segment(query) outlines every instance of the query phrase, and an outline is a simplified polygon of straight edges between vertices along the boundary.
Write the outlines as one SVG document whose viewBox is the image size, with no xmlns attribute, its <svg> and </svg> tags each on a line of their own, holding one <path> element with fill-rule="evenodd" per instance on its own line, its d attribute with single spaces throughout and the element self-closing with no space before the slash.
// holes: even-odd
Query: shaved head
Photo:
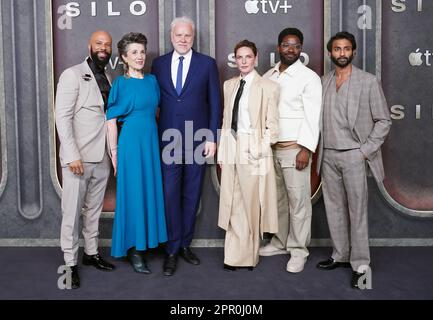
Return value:
<svg viewBox="0 0 433 320">
<path fill-rule="evenodd" d="M 98 30 L 94 32 L 93 32 L 89 40 L 89 45 L 94 41 L 99 38 L 104 38 L 106 40 L 112 41 L 112 37 L 111 36 L 107 31 L 102 30 Z"/>
<path fill-rule="evenodd" d="M 88 47 L 90 56 L 95 63 L 102 68 L 106 66 L 108 62 L 111 57 L 112 49 L 112 38 L 110 34 L 106 31 L 102 30 L 99 30 L 92 33 L 91 38 L 90 36 Z"/>
</svg>

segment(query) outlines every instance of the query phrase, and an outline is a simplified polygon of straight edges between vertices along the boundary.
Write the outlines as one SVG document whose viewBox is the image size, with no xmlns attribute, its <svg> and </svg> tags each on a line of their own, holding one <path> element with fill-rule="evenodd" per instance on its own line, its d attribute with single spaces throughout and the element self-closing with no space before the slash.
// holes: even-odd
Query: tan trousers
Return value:
<svg viewBox="0 0 433 320">
<path fill-rule="evenodd" d="M 251 266 L 255 267 L 259 260 L 260 234 L 260 215 L 259 176 L 253 173 L 256 171 L 254 164 L 249 161 L 247 152 L 240 149 L 242 145 L 248 146 L 248 143 L 242 144 L 241 139 L 248 139 L 248 135 L 238 135 L 236 146 L 236 163 L 234 183 L 233 205 L 228 228 L 226 232 L 224 251 L 224 263 L 231 266 Z"/>
<path fill-rule="evenodd" d="M 64 258 L 66 266 L 72 266 L 77 265 L 79 242 L 79 220 L 81 213 L 83 218 L 83 228 L 82 232 L 84 240 L 84 250 L 86 254 L 91 255 L 98 253 L 99 220 L 102 208 L 105 191 L 110 171 L 110 164 L 109 157 L 105 154 L 103 160 L 98 163 L 84 163 L 84 176 L 79 176 L 74 174 L 70 171 L 68 166 L 62 167 L 63 189 L 61 204 L 62 212 L 62 219 L 60 239 L 61 248 L 64 253 Z"/>
<path fill-rule="evenodd" d="M 279 232 L 272 237 L 272 244 L 278 248 L 288 250 L 292 256 L 299 256 L 306 257 L 310 254 L 307 248 L 311 238 L 311 219 L 312 215 L 311 192 L 310 176 L 311 164 L 311 159 L 309 164 L 304 170 L 296 170 L 296 156 L 301 149 L 297 148 L 296 149 L 280 150 L 274 150 L 274 160 L 276 175 L 278 202 L 278 228 Z"/>
</svg>

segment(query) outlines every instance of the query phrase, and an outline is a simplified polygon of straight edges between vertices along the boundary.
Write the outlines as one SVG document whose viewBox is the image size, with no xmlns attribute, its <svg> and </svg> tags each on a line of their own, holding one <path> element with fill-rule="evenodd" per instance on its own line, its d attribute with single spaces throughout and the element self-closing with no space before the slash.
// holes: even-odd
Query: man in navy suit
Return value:
<svg viewBox="0 0 433 320">
<path fill-rule="evenodd" d="M 187 17 L 175 18 L 171 24 L 171 42 L 175 50 L 154 60 L 151 72 L 157 77 L 161 92 L 159 126 L 162 154 L 162 167 L 168 240 L 166 247 L 167 254 L 163 267 L 164 275 L 171 276 L 176 271 L 178 254 L 187 262 L 195 265 L 201 264 L 199 258 L 191 251 L 190 246 L 193 237 L 196 214 L 199 204 L 206 159 L 214 157 L 216 149 L 217 131 L 220 124 L 221 108 L 220 85 L 216 61 L 212 58 L 192 50 L 195 32 L 195 27 L 193 21 Z"/>
</svg>

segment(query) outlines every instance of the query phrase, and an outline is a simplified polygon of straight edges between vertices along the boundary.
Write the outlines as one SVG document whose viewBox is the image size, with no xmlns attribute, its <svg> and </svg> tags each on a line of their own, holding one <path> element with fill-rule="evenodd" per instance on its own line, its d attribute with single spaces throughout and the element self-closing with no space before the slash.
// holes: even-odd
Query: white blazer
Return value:
<svg viewBox="0 0 433 320">
<path fill-rule="evenodd" d="M 263 76 L 280 84 L 279 116 L 279 137 L 278 141 L 297 141 L 297 144 L 301 145 L 314 152 L 317 146 L 320 132 L 319 128 L 322 100 L 322 86 L 320 77 L 313 71 L 307 67 L 298 59 L 294 64 L 288 67 L 285 71 L 280 74 L 279 70 L 280 62 Z"/>
</svg>

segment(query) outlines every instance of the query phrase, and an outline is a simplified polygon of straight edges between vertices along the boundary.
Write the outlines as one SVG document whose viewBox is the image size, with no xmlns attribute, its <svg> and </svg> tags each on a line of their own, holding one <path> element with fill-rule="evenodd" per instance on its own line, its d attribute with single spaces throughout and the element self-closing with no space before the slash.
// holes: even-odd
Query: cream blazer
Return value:
<svg viewBox="0 0 433 320">
<path fill-rule="evenodd" d="M 98 162 L 102 161 L 104 155 L 106 143 L 106 132 L 104 106 L 104 102 L 95 78 L 86 60 L 82 63 L 67 69 L 61 74 L 57 87 L 57 92 L 55 102 L 55 111 L 56 125 L 60 143 L 60 150 L 59 155 L 62 166 L 66 166 L 71 162 L 80 159 L 84 162 Z"/>
</svg>

